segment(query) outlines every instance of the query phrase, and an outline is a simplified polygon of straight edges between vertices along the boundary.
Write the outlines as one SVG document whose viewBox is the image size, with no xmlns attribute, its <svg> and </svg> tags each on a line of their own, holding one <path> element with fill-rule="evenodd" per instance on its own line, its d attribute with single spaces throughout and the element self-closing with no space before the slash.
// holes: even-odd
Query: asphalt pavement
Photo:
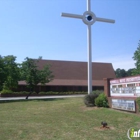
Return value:
<svg viewBox="0 0 140 140">
<path fill-rule="evenodd" d="M 59 95 L 55 96 L 29 96 L 28 98 L 29 100 L 34 99 L 53 99 L 62 98 L 66 98 L 79 97 L 83 97 L 86 95 L 63 95 L 57 96 Z M 25 99 L 26 97 L 27 96 L 23 97 L 0 97 L 0 101 L 9 100 L 27 100 Z"/>
</svg>

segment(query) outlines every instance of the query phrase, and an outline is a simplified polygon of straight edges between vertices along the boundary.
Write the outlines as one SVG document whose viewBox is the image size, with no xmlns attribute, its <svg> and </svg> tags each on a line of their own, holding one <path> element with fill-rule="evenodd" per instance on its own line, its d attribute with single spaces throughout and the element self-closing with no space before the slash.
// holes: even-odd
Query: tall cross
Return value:
<svg viewBox="0 0 140 140">
<path fill-rule="evenodd" d="M 92 92 L 92 55 L 91 51 L 92 53 L 91 44 L 91 25 L 92 25 L 97 21 L 102 22 L 115 23 L 115 20 L 103 18 L 97 17 L 96 16 L 91 10 L 91 1 L 89 0 L 87 0 L 87 11 L 84 12 L 83 15 L 72 14 L 68 13 L 62 13 L 61 16 L 66 17 L 81 19 L 82 19 L 82 21 L 86 24 L 88 28 L 87 29 L 87 39 L 88 55 L 88 94 L 91 94 Z"/>
</svg>

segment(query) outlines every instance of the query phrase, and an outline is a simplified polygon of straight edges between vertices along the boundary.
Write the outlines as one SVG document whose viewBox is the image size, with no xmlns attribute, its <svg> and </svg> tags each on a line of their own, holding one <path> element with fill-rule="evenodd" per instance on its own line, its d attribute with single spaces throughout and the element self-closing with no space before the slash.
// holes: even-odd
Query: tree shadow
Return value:
<svg viewBox="0 0 140 140">
<path fill-rule="evenodd" d="M 34 101 L 40 102 L 41 100 L 41 102 L 44 101 L 46 102 L 47 101 L 48 102 L 53 101 L 64 100 L 64 98 L 50 98 L 48 99 L 26 99 L 12 100 L 0 100 L 0 104 L 6 103 L 10 103 L 21 102 L 28 102 L 31 101 L 29 102 Z"/>
</svg>

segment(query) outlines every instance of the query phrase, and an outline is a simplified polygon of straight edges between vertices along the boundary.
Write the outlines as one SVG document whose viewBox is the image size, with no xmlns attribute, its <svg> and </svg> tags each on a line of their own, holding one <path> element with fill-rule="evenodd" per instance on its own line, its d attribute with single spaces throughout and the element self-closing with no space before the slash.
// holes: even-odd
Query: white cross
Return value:
<svg viewBox="0 0 140 140">
<path fill-rule="evenodd" d="M 96 16 L 91 10 L 91 5 L 90 0 L 87 0 L 87 11 L 84 12 L 83 15 L 72 14 L 68 13 L 62 13 L 61 16 L 66 17 L 81 19 L 82 19 L 82 20 L 88 27 L 87 34 L 87 38 L 88 42 L 87 40 L 88 54 L 88 94 L 91 94 L 92 92 L 92 56 L 91 51 L 92 53 L 91 46 L 91 25 L 93 25 L 96 21 L 105 22 L 111 23 L 115 23 L 115 20 L 102 18 L 96 17 Z"/>
</svg>

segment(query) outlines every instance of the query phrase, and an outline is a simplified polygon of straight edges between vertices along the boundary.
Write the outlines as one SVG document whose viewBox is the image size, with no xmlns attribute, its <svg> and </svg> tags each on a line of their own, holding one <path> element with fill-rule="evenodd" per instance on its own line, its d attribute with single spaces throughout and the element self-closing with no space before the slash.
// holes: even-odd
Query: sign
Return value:
<svg viewBox="0 0 140 140">
<path fill-rule="evenodd" d="M 134 77 L 122 78 L 118 79 L 110 80 L 110 84 L 114 84 L 123 83 L 135 82 L 140 81 L 140 76 L 136 76 Z"/>
<path fill-rule="evenodd" d="M 119 96 L 123 97 L 121 96 L 128 97 L 139 97 L 140 95 L 140 76 L 136 76 L 134 77 L 122 78 L 118 79 L 110 80 L 110 95 L 113 96 Z"/>
<path fill-rule="evenodd" d="M 125 87 L 121 88 L 111 88 L 112 93 L 135 93 L 136 91 L 136 87 Z"/>
<path fill-rule="evenodd" d="M 112 99 L 112 108 L 124 110 L 135 112 L 135 101 L 133 100 L 128 100 L 116 99 Z"/>
</svg>

